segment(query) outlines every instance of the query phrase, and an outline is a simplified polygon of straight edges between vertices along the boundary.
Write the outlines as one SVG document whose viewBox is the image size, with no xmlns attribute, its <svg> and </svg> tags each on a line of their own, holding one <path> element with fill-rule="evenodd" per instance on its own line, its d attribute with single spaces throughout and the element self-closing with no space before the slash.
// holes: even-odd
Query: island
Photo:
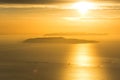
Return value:
<svg viewBox="0 0 120 80">
<path fill-rule="evenodd" d="M 64 43 L 73 44 L 86 43 L 98 43 L 99 41 L 90 40 L 76 39 L 69 39 L 62 37 L 42 37 L 40 38 L 32 38 L 24 40 L 23 43 Z"/>
</svg>

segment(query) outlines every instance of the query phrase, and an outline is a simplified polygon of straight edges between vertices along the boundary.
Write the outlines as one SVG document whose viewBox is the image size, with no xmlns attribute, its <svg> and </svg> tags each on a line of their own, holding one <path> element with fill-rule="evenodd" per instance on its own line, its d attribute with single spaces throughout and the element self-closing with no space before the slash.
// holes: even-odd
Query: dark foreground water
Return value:
<svg viewBox="0 0 120 80">
<path fill-rule="evenodd" d="M 13 43 L 9 44 L 9 43 L 0 44 L 0 80 L 119 80 L 120 78 L 120 42 L 118 41 L 111 41 L 107 42 L 103 42 L 95 44 L 73 44 L 69 45 L 65 44 L 23 44 L 19 42 L 14 44 Z"/>
</svg>

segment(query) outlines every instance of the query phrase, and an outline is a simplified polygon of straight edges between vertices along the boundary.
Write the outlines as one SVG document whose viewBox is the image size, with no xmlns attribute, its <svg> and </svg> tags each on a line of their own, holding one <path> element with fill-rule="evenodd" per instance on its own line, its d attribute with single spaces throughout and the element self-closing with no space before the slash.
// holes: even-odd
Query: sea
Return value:
<svg viewBox="0 0 120 80">
<path fill-rule="evenodd" d="M 104 36 L 104 38 L 99 36 L 96 37 L 98 38 L 90 38 L 90 36 L 89 35 L 89 39 L 101 40 L 100 41 L 99 43 L 91 43 L 71 44 L 60 44 L 48 43 L 50 44 L 44 43 L 40 43 L 42 44 L 36 43 L 30 43 L 32 44 L 27 43 L 23 43 L 21 42 L 29 38 L 40 37 L 39 35 L 35 36 L 31 35 L 0 35 L 0 80 L 119 80 L 120 78 L 120 39 L 118 39 L 119 35 L 116 36 L 118 37 L 113 36 L 108 38 Z"/>
</svg>

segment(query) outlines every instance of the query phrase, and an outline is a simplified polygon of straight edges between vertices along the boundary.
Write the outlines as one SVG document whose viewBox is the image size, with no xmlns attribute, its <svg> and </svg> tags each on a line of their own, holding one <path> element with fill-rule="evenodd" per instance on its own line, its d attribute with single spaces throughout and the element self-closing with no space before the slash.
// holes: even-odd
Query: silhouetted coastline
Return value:
<svg viewBox="0 0 120 80">
<path fill-rule="evenodd" d="M 69 39 L 62 37 L 42 37 L 40 38 L 30 38 L 23 41 L 23 43 L 64 43 L 73 44 L 86 43 L 98 43 L 99 41 L 90 40 L 78 39 Z"/>
</svg>

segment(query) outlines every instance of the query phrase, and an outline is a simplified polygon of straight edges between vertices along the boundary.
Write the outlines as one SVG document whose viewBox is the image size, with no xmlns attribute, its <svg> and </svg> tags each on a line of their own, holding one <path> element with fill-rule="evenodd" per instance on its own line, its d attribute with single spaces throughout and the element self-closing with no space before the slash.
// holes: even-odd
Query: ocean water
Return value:
<svg viewBox="0 0 120 80">
<path fill-rule="evenodd" d="M 120 41 L 118 40 L 102 41 L 99 43 L 79 44 L 26 44 L 22 43 L 22 41 L 32 36 L 26 36 L 21 38 L 20 36 L 14 37 L 16 36 L 10 37 L 2 35 L 1 37 L 0 35 L 0 80 L 119 80 L 120 78 Z"/>
</svg>

